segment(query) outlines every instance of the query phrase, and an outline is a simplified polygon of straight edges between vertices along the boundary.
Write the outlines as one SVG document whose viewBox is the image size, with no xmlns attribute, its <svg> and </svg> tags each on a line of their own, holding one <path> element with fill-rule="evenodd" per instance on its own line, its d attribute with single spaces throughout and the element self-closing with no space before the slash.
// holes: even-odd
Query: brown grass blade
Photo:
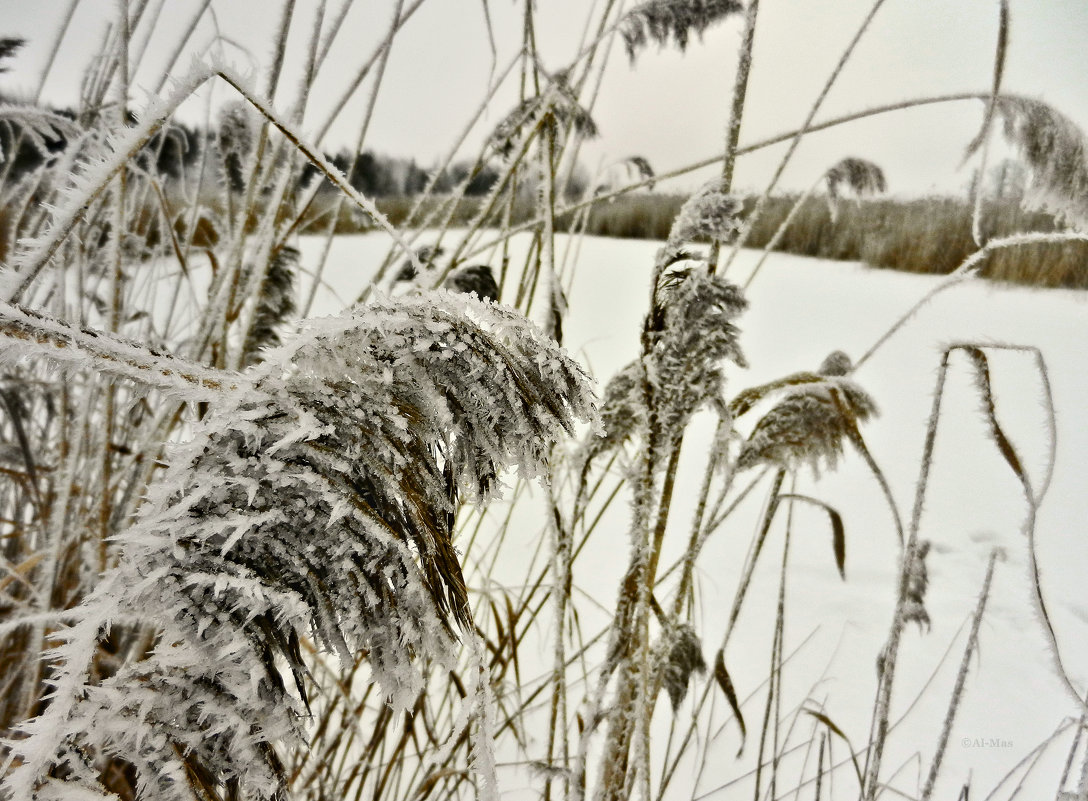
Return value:
<svg viewBox="0 0 1088 801">
<path fill-rule="evenodd" d="M 812 716 L 825 726 L 833 733 L 846 743 L 851 755 L 851 759 L 859 782 L 859 788 L 863 785 L 862 773 L 861 768 L 857 760 L 856 753 L 848 737 L 836 723 L 827 715 L 817 710 L 810 709 L 806 707 L 801 710 Z"/>
<path fill-rule="evenodd" d="M 845 527 L 840 513 L 830 505 L 818 499 L 806 495 L 790 493 L 783 493 L 779 497 L 783 499 L 802 501 L 821 508 L 827 513 L 832 529 L 832 542 L 836 565 L 842 579 L 845 580 Z"/>
<path fill-rule="evenodd" d="M 741 735 L 741 744 L 738 750 L 738 756 L 742 754 L 747 734 L 746 725 L 740 707 L 738 697 L 731 678 L 726 668 L 724 660 L 724 649 L 720 648 L 715 656 L 714 671 L 715 680 L 725 696 L 738 723 Z"/>
</svg>

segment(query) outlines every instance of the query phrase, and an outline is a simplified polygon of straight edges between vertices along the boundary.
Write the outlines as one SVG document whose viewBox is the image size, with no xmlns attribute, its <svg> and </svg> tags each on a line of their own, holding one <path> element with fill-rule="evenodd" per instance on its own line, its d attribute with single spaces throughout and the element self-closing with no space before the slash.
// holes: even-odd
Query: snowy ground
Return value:
<svg viewBox="0 0 1088 801">
<path fill-rule="evenodd" d="M 881 775 L 909 797 L 917 797 L 929 765 L 991 548 L 1003 548 L 974 664 L 934 798 L 955 799 L 968 779 L 972 798 L 982 798 L 1080 708 L 1058 680 L 1029 589 L 1023 522 L 1026 510 L 1020 487 L 986 434 L 966 357 L 953 358 L 920 536 L 933 542 L 927 605 L 933 628 L 925 633 L 911 626 L 903 643 L 891 718 L 905 717 L 892 734 Z M 1088 476 L 1088 369 L 1088 292 L 1012 288 L 979 282 L 952 289 L 934 300 L 855 374 L 856 380 L 874 396 L 882 415 L 862 429 L 871 450 L 887 475 L 903 516 L 909 518 L 942 345 L 963 341 L 1037 346 L 1045 356 L 1057 412 L 1057 461 L 1054 479 L 1037 521 L 1038 557 L 1063 659 L 1077 687 L 1088 688 Z M 856 745 L 865 742 L 876 683 L 875 660 L 890 625 L 898 547 L 886 502 L 861 460 L 850 453 L 837 472 L 816 480 L 805 471 L 795 490 L 826 500 L 843 514 L 847 537 L 846 582 L 835 571 L 826 516 L 796 508 L 784 651 L 798 650 L 783 679 L 783 717 L 808 697 L 825 708 Z M 816 368 L 828 353 L 839 348 L 856 358 L 939 279 L 778 255 L 768 262 L 749 290 L 750 308 L 740 322 L 750 369 L 731 372 L 728 393 L 798 370 Z M 579 249 L 566 330 L 567 346 L 603 380 L 635 356 L 655 243 L 587 238 Z M 738 689 L 750 730 L 759 729 L 783 535 L 779 525 L 725 658 Z M 1041 381 L 1028 355 L 994 355 L 990 359 L 999 418 L 1036 486 L 1041 485 L 1048 448 Z M 709 660 L 719 644 L 737 575 L 766 491 L 761 489 L 710 542 L 700 561 L 698 625 Z M 751 793 L 729 783 L 752 767 L 758 744 L 750 739 L 740 760 L 734 758 L 741 741 L 732 723 L 707 741 L 707 765 L 698 778 L 689 764 L 668 797 L 732 798 Z M 385 238 L 371 235 L 336 239 L 313 314 L 333 313 L 357 295 L 387 247 Z M 575 565 L 575 580 L 588 600 L 610 609 L 626 552 L 626 505 L 617 503 L 608 524 Z M 684 540 L 709 423 L 702 419 L 688 435 L 671 543 Z M 1070 728 L 1043 750 L 1021 798 L 1053 798 L 1073 738 Z M 525 576 L 525 549 L 514 549 L 496 564 L 515 581 Z M 835 773 L 835 797 L 857 797 L 852 768 Z M 519 772 L 503 785 L 513 798 L 533 780 Z M 323 240 L 303 239 L 304 264 L 315 262 Z M 799 722 L 792 741 L 811 739 L 811 719 Z M 736 278 L 744 278 L 756 254 L 742 253 Z M 654 725 L 667 726 L 668 704 L 660 703 Z M 1019 773 L 993 797 L 1009 798 Z M 842 743 L 835 742 L 836 762 L 847 755 Z"/>
</svg>

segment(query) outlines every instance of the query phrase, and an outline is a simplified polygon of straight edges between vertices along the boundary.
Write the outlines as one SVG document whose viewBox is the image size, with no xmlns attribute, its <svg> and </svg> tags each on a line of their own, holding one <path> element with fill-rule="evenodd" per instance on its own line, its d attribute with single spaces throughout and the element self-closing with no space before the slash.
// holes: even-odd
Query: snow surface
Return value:
<svg viewBox="0 0 1088 801">
<path fill-rule="evenodd" d="M 1065 722 L 1080 715 L 1079 703 L 1059 682 L 1030 591 L 1023 524 L 1027 512 L 1019 484 L 988 437 L 967 358 L 953 355 L 920 537 L 934 543 L 928 559 L 930 632 L 911 625 L 904 636 L 892 703 L 892 730 L 880 775 L 909 797 L 918 797 L 937 740 L 991 548 L 1003 549 L 966 689 L 933 798 L 954 799 L 969 780 L 972 798 L 982 798 Z M 976 280 L 939 295 L 852 376 L 874 398 L 882 414 L 862 428 L 870 450 L 887 475 L 905 524 L 909 519 L 941 349 L 951 343 L 1036 345 L 1046 359 L 1057 415 L 1057 460 L 1053 483 L 1037 517 L 1037 546 L 1043 585 L 1065 665 L 1078 688 L 1088 689 L 1088 471 L 1084 468 L 1088 449 L 1088 292 L 1015 288 Z M 794 490 L 821 498 L 842 512 L 847 534 L 846 581 L 836 572 L 827 517 L 818 510 L 794 504 L 784 653 L 795 653 L 784 673 L 782 715 L 790 717 L 798 704 L 820 705 L 857 746 L 866 741 L 876 684 L 875 659 L 887 636 L 894 601 L 898 546 L 886 501 L 861 459 L 850 450 L 837 472 L 815 479 L 806 469 Z M 749 291 L 750 308 L 739 320 L 749 370 L 728 369 L 727 394 L 799 370 L 813 370 L 836 348 L 857 359 L 893 322 L 941 279 L 777 254 L 767 261 Z M 753 737 L 763 712 L 785 519 L 781 512 L 725 657 L 751 732 L 742 757 L 736 723 L 714 727 L 699 746 L 707 749 L 706 768 L 697 777 L 694 758 L 684 761 L 667 797 L 748 797 L 758 744 Z M 578 245 L 564 343 L 603 382 L 635 356 L 656 242 L 587 238 Z M 697 625 L 708 662 L 719 645 L 743 559 L 767 492 L 764 483 L 708 542 L 699 562 Z M 1042 384 L 1029 355 L 989 353 L 997 414 L 1036 487 L 1042 482 L 1048 447 Z M 587 631 L 606 620 L 626 559 L 628 505 L 616 503 L 573 567 Z M 334 313 L 358 295 L 388 247 L 388 237 L 373 234 L 336 238 L 312 314 Z M 704 415 L 689 430 L 661 567 L 666 568 L 681 553 L 712 427 Z M 497 584 L 522 582 L 543 534 L 540 498 L 524 504 L 522 542 L 499 553 L 465 553 L 469 568 L 495 558 L 487 579 Z M 1053 798 L 1072 742 L 1072 726 L 1044 749 L 1023 790 L 1022 798 Z M 542 781 L 522 769 L 499 771 L 504 798 L 529 798 Z M 857 797 L 856 780 L 848 764 L 834 772 L 834 798 Z M 540 638 L 538 671 L 521 664 L 523 676 L 551 669 L 550 634 Z M 302 238 L 303 264 L 311 267 L 322 252 L 321 237 Z M 664 743 L 671 712 L 660 702 L 655 716 L 655 742 Z M 744 251 L 733 267 L 740 282 L 759 254 Z M 802 716 L 791 742 L 812 740 L 813 720 Z M 804 749 L 794 752 L 782 775 L 799 776 Z M 993 796 L 1006 799 L 1015 791 L 1022 769 Z M 700 680 L 681 708 L 686 716 L 703 688 Z M 542 756 L 546 734 L 542 727 L 529 746 Z M 835 740 L 833 759 L 843 761 L 847 748 Z M 739 426 L 747 432 L 759 416 L 752 412 Z M 792 797 L 793 783 L 779 784 L 776 792 Z M 1070 781 L 1074 786 L 1082 755 L 1078 755 Z M 562 256 L 568 245 L 561 236 L 555 249 Z M 523 251 L 528 239 L 518 238 L 513 251 Z M 718 697 L 718 720 L 728 718 Z"/>
</svg>

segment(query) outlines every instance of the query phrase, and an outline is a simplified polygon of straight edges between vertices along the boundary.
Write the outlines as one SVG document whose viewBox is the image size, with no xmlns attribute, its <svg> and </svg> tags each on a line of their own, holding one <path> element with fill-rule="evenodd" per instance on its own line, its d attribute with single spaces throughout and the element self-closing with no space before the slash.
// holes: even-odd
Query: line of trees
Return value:
<svg viewBox="0 0 1088 801">
<path fill-rule="evenodd" d="M 414 159 L 390 157 L 367 150 L 355 157 L 350 150 L 343 148 L 333 153 L 326 153 L 326 158 L 348 176 L 353 187 L 369 197 L 392 197 L 418 194 L 424 190 L 431 178 L 431 172 L 419 166 Z M 211 164 L 225 164 L 220 136 L 214 127 L 205 128 L 173 121 L 148 142 L 144 149 L 143 167 L 163 176 L 177 180 L 199 168 L 201 152 L 207 149 Z M 50 130 L 36 130 L 32 136 L 16 119 L 0 116 L 0 166 L 7 179 L 16 181 L 35 170 L 64 150 L 68 143 L 66 132 L 57 128 Z M 474 170 L 471 163 L 459 162 L 437 177 L 435 192 L 449 192 L 467 180 L 466 196 L 483 196 L 489 191 L 499 176 L 498 169 L 486 165 Z M 27 42 L 19 37 L 0 37 L 0 74 L 10 71 L 9 62 Z M 69 109 L 52 107 L 46 110 L 76 122 L 77 113 Z M 0 104 L 13 103 L 18 100 L 0 89 Z M 315 169 L 311 165 L 302 172 L 300 183 L 308 181 Z M 79 119 L 82 126 L 91 120 Z"/>
</svg>

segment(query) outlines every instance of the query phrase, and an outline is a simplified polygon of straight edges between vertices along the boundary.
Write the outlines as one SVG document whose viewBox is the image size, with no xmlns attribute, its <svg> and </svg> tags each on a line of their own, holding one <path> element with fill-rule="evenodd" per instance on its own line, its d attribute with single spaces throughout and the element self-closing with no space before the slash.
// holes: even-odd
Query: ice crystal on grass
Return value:
<svg viewBox="0 0 1088 801">
<path fill-rule="evenodd" d="M 317 321 L 251 371 L 252 388 L 237 392 L 204 420 L 194 439 L 172 456 L 170 469 L 150 491 L 145 513 L 121 538 L 125 560 L 73 614 L 74 626 L 60 633 L 52 702 L 9 746 L 20 762 L 8 781 L 15 798 L 61 798 L 79 787 L 98 789 L 94 761 L 109 756 L 134 766 L 149 798 L 211 797 L 223 786 L 231 797 L 281 798 L 286 778 L 275 745 L 299 737 L 308 706 L 302 650 L 307 637 L 349 666 L 360 653 L 393 706 L 410 709 L 424 684 L 414 664 L 418 656 L 451 663 L 455 623 L 471 628 L 466 590 L 451 536 L 457 503 L 489 499 L 504 471 L 515 466 L 528 476 L 540 474 L 555 441 L 594 410 L 588 379 L 557 347 L 513 312 L 460 295 L 430 292 L 395 301 L 381 300 L 346 316 Z M 90 683 L 88 669 L 96 644 L 115 625 L 135 620 L 157 627 L 156 645 L 100 684 Z"/>
<path fill-rule="evenodd" d="M 666 45 L 671 38 L 681 50 L 685 50 L 692 33 L 701 36 L 710 26 L 723 20 L 729 15 L 742 11 L 745 7 L 737 0 L 647 0 L 628 11 L 619 23 L 619 29 L 629 58 L 633 61 L 637 53 L 651 40 L 662 46 Z"/>
</svg>

